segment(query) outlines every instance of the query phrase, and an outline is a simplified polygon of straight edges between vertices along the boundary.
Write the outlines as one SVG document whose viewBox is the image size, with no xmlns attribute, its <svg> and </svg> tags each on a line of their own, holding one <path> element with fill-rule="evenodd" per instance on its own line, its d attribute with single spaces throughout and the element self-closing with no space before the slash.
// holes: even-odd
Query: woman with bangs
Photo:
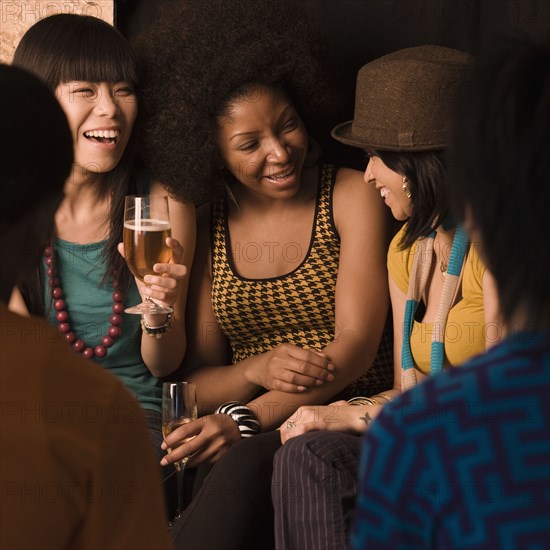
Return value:
<svg viewBox="0 0 550 550">
<path fill-rule="evenodd" d="M 139 71 L 138 60 L 124 37 L 106 22 L 89 16 L 59 14 L 40 20 L 26 32 L 15 52 L 13 63 L 41 78 L 55 93 L 68 119 L 74 146 L 74 163 L 64 189 L 65 196 L 55 216 L 55 228 L 48 247 L 38 252 L 35 273 L 29 275 L 13 293 L 9 308 L 24 314 L 32 313 L 46 316 L 59 329 L 73 349 L 117 375 L 136 396 L 145 414 L 156 452 L 161 450 L 161 379 L 175 371 L 182 361 L 186 346 L 184 315 L 187 290 L 187 269 L 194 253 L 195 227 L 194 207 L 182 194 L 155 181 L 149 182 L 146 172 L 136 167 Z M 171 262 L 155 264 L 155 276 L 145 276 L 145 285 L 131 276 L 123 257 L 122 239 L 125 196 L 136 194 L 168 195 L 173 235 L 166 242 L 172 250 Z M 172 322 L 164 315 L 144 315 L 140 325 L 140 316 L 122 314 L 125 306 L 137 303 L 147 297 L 175 309 Z M 166 329 L 160 339 L 142 331 L 141 326 L 162 327 Z M 118 418 L 127 418 L 137 411 L 120 410 L 112 412 Z"/>
</svg>

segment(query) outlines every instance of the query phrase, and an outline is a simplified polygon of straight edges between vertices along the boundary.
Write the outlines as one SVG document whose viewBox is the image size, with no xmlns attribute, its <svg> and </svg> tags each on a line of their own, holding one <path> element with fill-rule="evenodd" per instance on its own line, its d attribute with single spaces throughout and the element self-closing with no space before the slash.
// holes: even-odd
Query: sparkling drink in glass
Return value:
<svg viewBox="0 0 550 550">
<path fill-rule="evenodd" d="M 182 425 L 192 422 L 198 418 L 196 394 L 196 387 L 194 383 L 181 381 L 179 382 L 167 382 L 163 383 L 162 394 L 162 431 L 165 438 L 175 430 Z M 184 506 L 183 483 L 183 477 L 186 464 L 192 453 L 175 463 L 177 479 L 177 500 L 178 502 L 176 515 L 174 521 L 182 514 Z M 196 436 L 192 436 L 184 440 L 184 443 L 193 439 Z"/>
<path fill-rule="evenodd" d="M 135 277 L 142 281 L 146 275 L 154 275 L 153 266 L 157 263 L 166 263 L 170 261 L 171 255 L 171 250 L 166 243 L 166 239 L 171 236 L 171 227 L 168 206 L 168 196 L 145 195 L 141 196 L 125 196 L 125 206 L 123 236 L 126 262 L 130 270 Z M 156 303 L 147 297 L 143 303 L 127 308 L 124 312 L 134 314 L 165 314 L 172 313 L 173 309 Z"/>
</svg>

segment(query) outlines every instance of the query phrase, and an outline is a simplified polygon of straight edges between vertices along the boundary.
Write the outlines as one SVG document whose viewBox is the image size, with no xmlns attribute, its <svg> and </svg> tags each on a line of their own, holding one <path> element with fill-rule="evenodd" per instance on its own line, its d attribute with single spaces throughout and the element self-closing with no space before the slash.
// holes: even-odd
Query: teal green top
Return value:
<svg viewBox="0 0 550 550">
<path fill-rule="evenodd" d="M 106 241 L 83 245 L 68 242 L 57 238 L 55 242 L 56 262 L 56 270 L 61 283 L 70 318 L 69 322 L 76 335 L 92 348 L 99 344 L 102 337 L 108 333 L 113 302 L 112 294 L 114 290 L 111 284 L 101 285 L 104 273 L 104 265 L 102 261 Z M 114 374 L 133 392 L 143 408 L 161 412 L 161 381 L 152 375 L 144 363 L 140 353 L 142 332 L 140 325 L 140 316 L 123 313 L 123 322 L 120 326 L 122 334 L 109 349 L 105 358 L 93 357 L 95 361 Z M 125 295 L 124 304 L 129 307 L 142 301 L 133 279 Z M 47 279 L 45 275 L 45 298 L 46 310 L 49 321 L 57 326 Z"/>
</svg>

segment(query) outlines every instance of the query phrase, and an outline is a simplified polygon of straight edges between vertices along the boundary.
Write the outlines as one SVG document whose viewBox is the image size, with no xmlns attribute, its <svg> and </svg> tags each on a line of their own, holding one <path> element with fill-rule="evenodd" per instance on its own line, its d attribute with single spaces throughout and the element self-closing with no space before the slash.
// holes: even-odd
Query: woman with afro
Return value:
<svg viewBox="0 0 550 550">
<path fill-rule="evenodd" d="M 205 203 L 198 211 L 197 248 L 191 276 L 188 310 L 188 345 L 185 378 L 196 383 L 201 419 L 178 428 L 164 440 L 163 448 L 171 449 L 161 463 L 170 464 L 190 455 L 189 466 L 202 466 L 197 476 L 214 466 L 174 530 L 177 545 L 187 548 L 265 548 L 273 545 L 273 512 L 270 493 L 273 454 L 282 445 L 276 428 L 301 406 L 325 403 L 359 394 L 368 395 L 389 388 L 392 382 L 391 347 L 385 327 L 389 303 L 385 259 L 389 240 L 387 216 L 375 190 L 364 182 L 361 172 L 324 163 L 312 136 L 334 110 L 332 89 L 321 69 L 322 54 L 316 38 L 303 19 L 283 1 L 213 1 L 186 3 L 165 13 L 135 45 L 147 62 L 148 77 L 144 91 L 146 161 L 154 176 Z"/>
</svg>

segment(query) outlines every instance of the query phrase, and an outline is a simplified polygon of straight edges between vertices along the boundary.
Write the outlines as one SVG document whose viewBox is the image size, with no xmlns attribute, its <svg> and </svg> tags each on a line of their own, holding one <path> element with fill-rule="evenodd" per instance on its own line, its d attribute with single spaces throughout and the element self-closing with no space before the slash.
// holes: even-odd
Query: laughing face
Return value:
<svg viewBox="0 0 550 550">
<path fill-rule="evenodd" d="M 395 219 L 402 221 L 406 220 L 411 216 L 412 210 L 412 200 L 408 197 L 403 189 L 403 176 L 387 167 L 381 159 L 381 158 L 375 155 L 371 155 L 365 171 L 364 178 L 365 182 L 375 185 L 386 205 L 390 208 Z"/>
<path fill-rule="evenodd" d="M 239 182 L 255 196 L 282 199 L 293 197 L 299 188 L 301 174 L 308 147 L 307 133 L 300 118 L 293 106 L 282 92 L 263 86 L 257 85 L 249 89 L 246 95 L 237 99 L 230 104 L 226 115 L 219 117 L 218 124 L 217 144 L 225 166 Z"/>
<path fill-rule="evenodd" d="M 72 81 L 61 83 L 56 90 L 56 95 L 67 117 L 73 137 L 75 164 L 87 172 L 98 173 L 105 173 L 114 169 L 120 161 L 130 137 L 137 114 L 137 100 L 132 86 L 125 82 L 110 83 L 104 82 L 80 82 Z"/>
</svg>

